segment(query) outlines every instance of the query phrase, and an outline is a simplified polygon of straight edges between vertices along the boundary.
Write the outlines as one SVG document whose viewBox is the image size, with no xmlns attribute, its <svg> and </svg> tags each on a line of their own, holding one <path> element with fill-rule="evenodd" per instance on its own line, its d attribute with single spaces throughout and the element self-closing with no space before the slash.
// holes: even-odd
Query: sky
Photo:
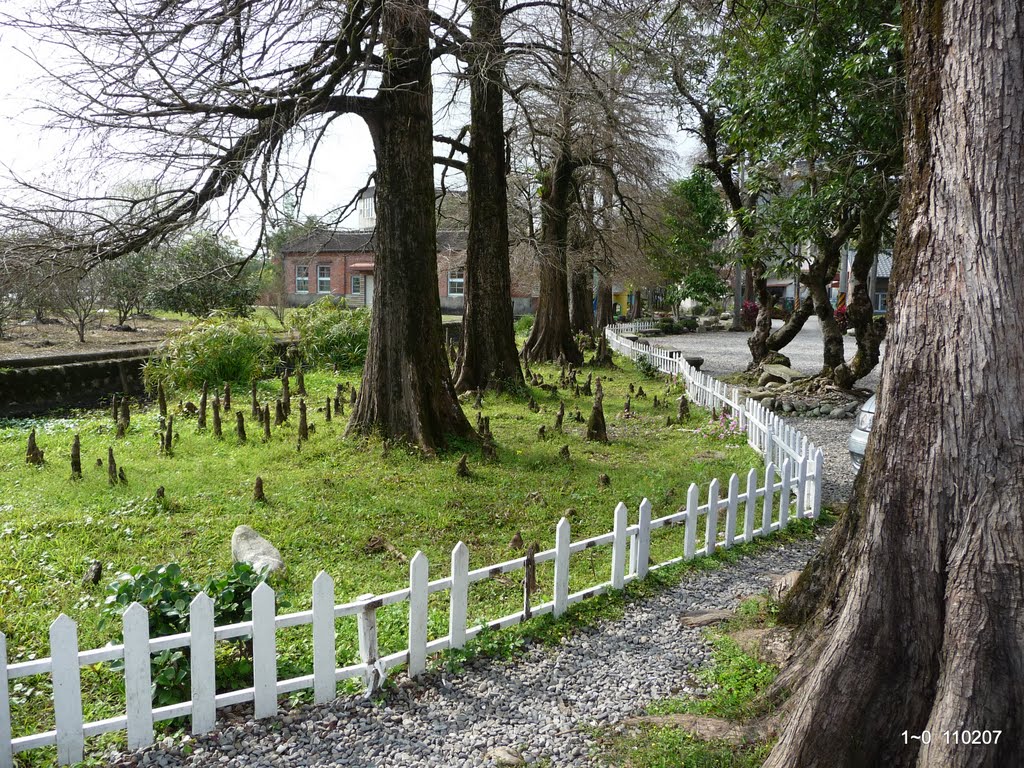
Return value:
<svg viewBox="0 0 1024 768">
<path fill-rule="evenodd" d="M 35 181 L 57 185 L 74 175 L 75 168 L 65 167 L 69 135 L 41 129 L 46 116 L 34 108 L 34 99 L 44 94 L 34 81 L 40 71 L 31 56 L 46 58 L 46 52 L 19 30 L 0 26 L 0 196 L 9 194 L 8 178 L 13 174 Z M 365 183 L 374 166 L 372 144 L 366 127 L 357 116 L 344 116 L 336 121 L 326 139 L 318 149 L 309 177 L 306 191 L 298 212 L 299 216 L 321 215 L 345 205 Z M 244 207 L 229 223 L 228 232 L 244 246 L 254 241 L 259 228 L 259 212 L 254 204 Z M 103 180 L 93 183 L 102 184 L 109 178 L 145 180 L 144 169 L 122 168 L 101 169 Z M 453 115 L 440 118 L 438 132 L 466 119 L 466 108 L 463 104 Z M 693 152 L 692 146 L 680 133 L 670 138 L 670 145 L 682 157 Z M 304 164 L 304 148 L 298 147 L 295 155 L 296 165 Z M 32 2 L 28 0 L 3 0 L 7 8 Z M 435 103 L 443 101 L 446 94 L 436 94 Z M 343 223 L 348 226 L 356 225 L 353 217 Z M 223 216 L 215 208 L 212 213 L 214 219 Z M 445 149 L 438 147 L 438 154 L 447 154 Z"/>
</svg>

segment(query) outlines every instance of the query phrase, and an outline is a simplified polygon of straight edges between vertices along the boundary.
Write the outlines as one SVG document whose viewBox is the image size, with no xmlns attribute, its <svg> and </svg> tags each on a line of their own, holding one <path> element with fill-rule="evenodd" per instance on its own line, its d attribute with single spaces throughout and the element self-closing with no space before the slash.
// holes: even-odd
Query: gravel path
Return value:
<svg viewBox="0 0 1024 768">
<path fill-rule="evenodd" d="M 169 742 L 143 752 L 118 756 L 113 766 L 239 766 L 289 768 L 301 766 L 408 767 L 419 766 L 458 767 L 499 765 L 492 750 L 503 747 L 517 750 L 526 762 L 557 766 L 598 766 L 591 728 L 610 725 L 638 712 L 650 701 L 696 691 L 692 670 L 707 663 L 708 648 L 699 629 L 680 629 L 677 617 L 688 611 L 735 608 L 741 596 L 761 592 L 770 585 L 770 575 L 801 568 L 818 545 L 806 540 L 765 550 L 717 570 L 687 576 L 679 586 L 630 605 L 624 617 L 575 634 L 558 647 L 533 647 L 515 662 L 473 661 L 459 674 L 438 676 L 424 685 L 399 684 L 384 706 L 375 706 L 362 699 L 341 699 L 329 705 L 292 712 L 279 719 L 239 723 L 187 743 L 192 753 L 184 756 L 181 745 Z"/>
</svg>

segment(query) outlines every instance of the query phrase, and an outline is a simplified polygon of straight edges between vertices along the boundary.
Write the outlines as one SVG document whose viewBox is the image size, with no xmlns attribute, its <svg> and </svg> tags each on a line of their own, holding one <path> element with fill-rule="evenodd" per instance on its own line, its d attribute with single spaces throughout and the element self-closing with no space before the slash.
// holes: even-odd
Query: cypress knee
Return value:
<svg viewBox="0 0 1024 768">
<path fill-rule="evenodd" d="M 275 426 L 279 426 L 285 422 L 285 414 L 282 399 L 278 398 L 276 402 L 275 411 L 275 417 L 274 422 Z"/>
<path fill-rule="evenodd" d="M 159 382 L 157 392 L 159 413 L 162 418 L 167 418 L 167 405 L 165 389 L 162 382 Z"/>
<path fill-rule="evenodd" d="M 239 443 L 246 443 L 246 434 L 244 420 L 244 415 L 239 409 L 236 413 L 236 432 Z"/>
<path fill-rule="evenodd" d="M 289 385 L 289 379 L 286 371 L 282 378 L 282 390 L 281 401 L 282 403 L 284 416 L 287 417 L 290 415 L 290 401 L 291 395 Z"/>
<path fill-rule="evenodd" d="M 255 480 L 253 498 L 254 502 L 267 503 L 267 499 L 264 491 L 262 477 L 257 476 Z"/>
<path fill-rule="evenodd" d="M 165 451 L 168 455 L 172 453 L 173 443 L 173 416 L 169 416 L 167 420 L 166 430 L 164 440 Z"/>
<path fill-rule="evenodd" d="M 264 441 L 269 441 L 271 438 L 271 421 L 269 404 L 263 410 L 261 419 L 262 421 Z"/>
<path fill-rule="evenodd" d="M 596 441 L 607 443 L 608 439 L 605 419 L 603 411 L 603 397 L 600 393 L 600 388 L 595 396 L 591 415 L 587 423 L 587 428 L 586 439 L 589 441 Z M 600 379 L 598 379 L 598 384 L 600 383 Z"/>
<path fill-rule="evenodd" d="M 688 400 L 684 392 L 679 399 L 677 414 L 677 420 L 681 422 L 689 418 L 690 413 Z"/>
<path fill-rule="evenodd" d="M 27 445 L 26 456 L 26 462 L 37 466 L 44 464 L 43 452 L 37 445 L 35 428 L 30 431 Z"/>
<path fill-rule="evenodd" d="M 296 375 L 297 386 L 296 387 L 296 395 L 305 396 L 307 394 L 304 381 L 304 373 L 301 366 L 297 368 Z"/>
<path fill-rule="evenodd" d="M 78 480 L 82 478 L 81 455 L 81 448 L 80 437 L 77 433 L 74 437 L 70 455 L 71 473 L 72 480 Z"/>
<path fill-rule="evenodd" d="M 108 484 L 112 486 L 116 485 L 118 481 L 118 476 L 114 453 L 112 447 L 108 447 L 108 458 L 107 462 L 108 474 Z"/>
<path fill-rule="evenodd" d="M 300 442 L 303 441 L 308 440 L 309 435 L 307 423 L 307 412 L 305 400 L 300 398 L 299 409 L 298 438 Z"/>
<path fill-rule="evenodd" d="M 224 389 L 223 410 L 226 412 L 231 410 L 231 386 L 230 381 L 225 382 Z"/>
<path fill-rule="evenodd" d="M 213 417 L 213 433 L 216 438 L 222 438 L 222 430 L 220 406 L 219 396 L 215 395 L 213 401 L 212 407 Z"/>
<path fill-rule="evenodd" d="M 325 404 L 325 421 L 329 422 L 332 420 L 331 403 L 331 399 L 327 397 Z"/>
<path fill-rule="evenodd" d="M 202 388 L 197 425 L 199 429 L 205 429 L 207 425 L 207 418 L 208 385 L 204 380 Z"/>
</svg>

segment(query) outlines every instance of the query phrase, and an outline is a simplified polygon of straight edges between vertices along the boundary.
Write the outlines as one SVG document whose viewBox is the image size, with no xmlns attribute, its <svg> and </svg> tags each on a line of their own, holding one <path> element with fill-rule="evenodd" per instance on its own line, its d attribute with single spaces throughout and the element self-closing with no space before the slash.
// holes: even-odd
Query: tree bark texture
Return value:
<svg viewBox="0 0 1024 768">
<path fill-rule="evenodd" d="M 560 151 L 548 168 L 541 196 L 541 210 L 542 228 L 540 240 L 539 296 L 537 316 L 530 335 L 524 345 L 523 354 L 527 361 L 555 361 L 564 356 L 566 361 L 575 365 L 582 364 L 582 355 L 573 338 L 569 316 L 567 256 L 569 205 L 573 168 L 569 155 L 565 151 Z"/>
<path fill-rule="evenodd" d="M 469 219 L 465 281 L 465 308 L 455 384 L 458 392 L 484 389 L 497 384 L 521 387 L 524 381 L 516 347 L 511 292 L 503 94 L 504 67 L 500 0 L 474 0 L 469 54 L 470 108 L 472 129 L 467 170 Z"/>
<path fill-rule="evenodd" d="M 593 287 L 592 268 L 588 262 L 578 262 L 573 264 L 570 277 L 570 326 L 573 334 L 585 333 L 589 336 L 593 336 L 594 330 L 593 315 Z"/>
<path fill-rule="evenodd" d="M 896 293 L 874 427 L 850 512 L 857 519 L 841 588 L 826 596 L 837 598 L 836 617 L 821 654 L 797 696 L 785 730 L 766 764 L 772 768 L 853 766 L 992 767 L 1024 765 L 1024 489 L 1024 321 L 1024 271 L 1020 270 L 1024 228 L 1024 7 L 1010 0 L 914 0 L 903 5 L 909 98 L 904 187 L 893 277 Z M 944 733 L 1001 730 L 997 743 L 961 745 Z M 931 731 L 930 744 L 903 737 Z"/>
<path fill-rule="evenodd" d="M 596 326 L 598 331 L 602 331 L 606 326 L 615 323 L 614 311 L 613 290 L 610 278 L 600 271 L 598 274 L 597 291 Z"/>
<path fill-rule="evenodd" d="M 375 272 L 376 289 L 371 322 L 371 334 L 359 396 L 347 429 L 348 434 L 379 432 L 389 438 L 412 444 L 429 453 L 445 446 L 449 437 L 468 437 L 474 433 L 457 399 L 443 342 L 437 277 L 434 205 L 432 96 L 430 66 L 428 10 L 425 0 L 385 4 L 382 19 L 383 35 L 388 44 L 376 112 L 365 116 L 375 147 L 378 209 Z"/>
</svg>

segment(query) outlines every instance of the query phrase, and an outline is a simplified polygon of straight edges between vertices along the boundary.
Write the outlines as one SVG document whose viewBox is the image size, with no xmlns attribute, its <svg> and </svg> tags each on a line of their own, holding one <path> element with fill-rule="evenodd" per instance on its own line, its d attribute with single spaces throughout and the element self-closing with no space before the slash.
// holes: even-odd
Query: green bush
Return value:
<svg viewBox="0 0 1024 768">
<path fill-rule="evenodd" d="M 529 333 L 532 329 L 535 319 L 533 315 L 523 315 L 515 321 L 515 326 L 514 326 L 516 334 L 523 335 Z"/>
<path fill-rule="evenodd" d="M 178 563 L 168 563 L 149 569 L 138 566 L 123 574 L 110 584 L 103 612 L 103 623 L 120 617 L 133 602 L 138 602 L 148 610 L 150 637 L 156 637 L 187 632 L 189 628 L 188 613 L 192 599 L 202 590 L 214 600 L 214 625 L 221 626 L 251 619 L 252 591 L 267 578 L 266 572 L 258 572 L 246 563 L 234 563 L 228 571 L 210 579 L 202 589 L 185 578 Z M 161 706 L 186 700 L 189 694 L 190 678 L 189 654 L 181 649 L 169 649 L 156 654 L 151 661 L 154 703 Z M 230 665 L 219 671 L 235 678 L 235 670 Z"/>
<path fill-rule="evenodd" d="M 641 356 L 636 359 L 635 364 L 636 369 L 644 378 L 651 379 L 657 379 L 661 375 L 657 364 L 645 356 Z"/>
<path fill-rule="evenodd" d="M 368 309 L 348 309 L 344 303 L 325 297 L 306 307 L 294 310 L 288 317 L 288 325 L 300 332 L 299 354 L 304 365 L 308 367 L 335 367 L 342 369 L 360 367 L 365 361 L 369 340 L 371 316 Z"/>
<path fill-rule="evenodd" d="M 145 365 L 144 378 L 147 389 L 154 391 L 159 383 L 175 388 L 201 387 L 204 381 L 213 386 L 229 381 L 244 386 L 269 374 L 276 362 L 272 335 L 264 322 L 215 316 L 194 323 L 171 334 L 158 351 Z"/>
</svg>

